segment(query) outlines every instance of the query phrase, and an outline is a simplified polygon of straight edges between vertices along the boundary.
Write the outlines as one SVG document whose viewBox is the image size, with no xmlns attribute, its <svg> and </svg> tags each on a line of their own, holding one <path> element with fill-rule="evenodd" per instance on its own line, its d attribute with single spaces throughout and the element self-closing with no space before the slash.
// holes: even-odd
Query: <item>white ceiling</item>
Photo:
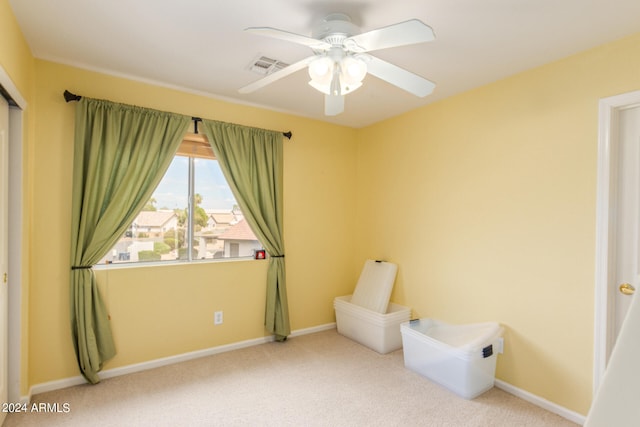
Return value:
<svg viewBox="0 0 640 427">
<path fill-rule="evenodd" d="M 358 1 L 280 0 L 9 0 L 19 24 L 34 55 L 39 58 L 177 88 L 231 101 L 250 104 L 353 127 L 362 127 L 415 108 L 640 31 L 640 0 L 362 0 Z M 414 18 L 419 19 L 433 28 L 437 39 L 432 42 L 372 52 L 376 56 L 422 76 L 438 84 L 432 95 L 418 98 L 371 76 L 366 76 L 363 87 L 346 97 L 344 113 L 333 117 L 324 116 L 324 96 L 309 86 L 307 73 L 302 70 L 252 94 L 238 94 L 239 88 L 262 77 L 246 69 L 259 54 L 291 64 L 312 54 L 308 48 L 283 41 L 245 33 L 246 27 L 267 26 L 309 36 L 315 23 L 332 12 L 347 13 L 363 32 Z"/>
</svg>

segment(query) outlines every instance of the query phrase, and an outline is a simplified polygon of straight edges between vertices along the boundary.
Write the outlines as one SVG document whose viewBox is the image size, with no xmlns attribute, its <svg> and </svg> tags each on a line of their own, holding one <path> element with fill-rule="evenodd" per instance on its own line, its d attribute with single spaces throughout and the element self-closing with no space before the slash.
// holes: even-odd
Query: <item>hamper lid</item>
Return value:
<svg viewBox="0 0 640 427">
<path fill-rule="evenodd" d="M 386 313 L 397 271 L 397 264 L 381 261 L 367 260 L 362 271 L 350 302 L 357 305 L 382 314 Z"/>
</svg>

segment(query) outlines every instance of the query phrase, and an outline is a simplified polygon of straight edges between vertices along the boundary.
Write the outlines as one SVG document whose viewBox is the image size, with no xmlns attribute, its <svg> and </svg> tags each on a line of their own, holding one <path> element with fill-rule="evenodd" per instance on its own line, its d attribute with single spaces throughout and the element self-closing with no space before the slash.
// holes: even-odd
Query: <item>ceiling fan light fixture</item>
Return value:
<svg viewBox="0 0 640 427">
<path fill-rule="evenodd" d="M 333 59 L 328 56 L 321 56 L 311 62 L 308 67 L 308 72 L 311 79 L 309 84 L 317 90 L 328 95 L 345 95 L 357 89 L 362 86 L 362 81 L 367 73 L 367 65 L 362 59 L 351 56 L 346 56 L 337 60 Z"/>
<path fill-rule="evenodd" d="M 362 60 L 351 56 L 346 56 L 342 61 L 341 65 L 342 75 L 342 79 L 346 85 L 353 85 L 362 82 L 367 73 L 367 67 L 366 63 Z"/>
<path fill-rule="evenodd" d="M 311 62 L 308 67 L 308 72 L 311 79 L 315 82 L 320 85 L 326 86 L 330 85 L 333 75 L 334 61 L 326 56 L 321 56 Z"/>
</svg>

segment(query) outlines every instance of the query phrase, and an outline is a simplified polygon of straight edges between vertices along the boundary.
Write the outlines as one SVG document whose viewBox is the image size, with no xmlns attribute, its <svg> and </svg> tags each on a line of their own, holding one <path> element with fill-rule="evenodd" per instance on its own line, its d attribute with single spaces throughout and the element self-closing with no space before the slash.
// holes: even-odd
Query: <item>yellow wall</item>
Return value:
<svg viewBox="0 0 640 427">
<path fill-rule="evenodd" d="M 33 77 L 33 58 L 12 11 L 7 0 L 0 0 L 0 63 L 22 95 L 28 102 L 31 97 Z"/>
<path fill-rule="evenodd" d="M 36 61 L 36 112 L 38 120 L 33 175 L 34 194 L 33 267 L 31 288 L 30 383 L 37 384 L 78 375 L 69 332 L 69 250 L 74 103 L 65 103 L 62 94 L 65 89 L 81 95 L 253 126 L 294 132 L 292 140 L 284 142 L 284 209 L 287 281 L 292 329 L 301 329 L 333 322 L 332 298 L 349 292 L 355 280 L 353 266 L 355 214 L 355 171 L 356 153 L 355 130 L 259 109 L 231 104 L 212 99 L 77 69 L 45 61 Z M 265 261 L 238 261 L 148 268 L 129 268 L 98 271 L 97 276 L 111 315 L 118 355 L 106 365 L 107 369 L 264 336 Z M 224 310 L 224 325 L 213 326 L 213 312 Z"/>
<path fill-rule="evenodd" d="M 28 359 L 29 314 L 28 310 L 30 270 L 29 253 L 30 218 L 28 214 L 31 209 L 31 189 L 29 177 L 31 155 L 33 148 L 33 130 L 35 123 L 35 116 L 32 112 L 33 96 L 33 85 L 35 69 L 34 59 L 11 10 L 7 0 L 0 0 L 0 65 L 7 74 L 28 105 L 22 114 L 23 126 L 22 130 L 23 140 L 23 149 L 22 176 L 23 187 L 22 198 L 23 225 L 22 234 L 24 238 L 22 242 L 22 263 L 20 275 L 22 282 L 21 291 L 22 301 L 20 325 L 21 335 L 20 391 L 21 395 L 27 395 L 29 388 L 28 376 L 29 372 Z M 17 286 L 16 281 L 11 279 L 17 276 L 13 271 L 10 275 L 9 286 Z"/>
<path fill-rule="evenodd" d="M 595 223 L 598 99 L 640 88 L 640 34 L 471 91 L 363 129 L 358 135 L 358 263 L 367 258 L 385 258 L 399 263 L 399 276 L 392 299 L 412 307 L 416 316 L 436 318 L 454 323 L 498 321 L 506 325 L 505 352 L 499 359 L 497 375 L 501 380 L 585 415 L 591 402 L 593 352 Z"/>
</svg>

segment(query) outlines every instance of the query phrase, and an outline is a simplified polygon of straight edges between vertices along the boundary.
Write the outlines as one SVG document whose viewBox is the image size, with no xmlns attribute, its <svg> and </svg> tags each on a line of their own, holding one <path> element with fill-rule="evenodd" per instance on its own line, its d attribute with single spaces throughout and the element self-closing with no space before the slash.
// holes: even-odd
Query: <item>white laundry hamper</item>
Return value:
<svg viewBox="0 0 640 427">
<path fill-rule="evenodd" d="M 367 260 L 361 274 L 353 294 L 334 298 L 334 304 L 338 334 L 339 333 L 379 353 L 383 354 L 402 348 L 402 340 L 400 325 L 410 319 L 411 313 L 411 308 L 389 302 L 390 297 L 397 271 L 397 265 L 389 262 Z"/>
</svg>

